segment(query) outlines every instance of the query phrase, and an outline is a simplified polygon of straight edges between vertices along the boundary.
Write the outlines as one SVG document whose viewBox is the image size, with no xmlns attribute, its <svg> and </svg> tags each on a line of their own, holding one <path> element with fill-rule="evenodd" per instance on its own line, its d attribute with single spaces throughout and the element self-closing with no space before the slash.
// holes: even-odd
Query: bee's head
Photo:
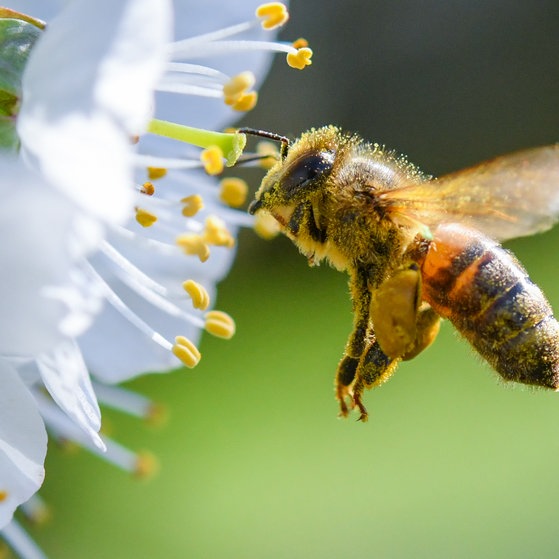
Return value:
<svg viewBox="0 0 559 559">
<path fill-rule="evenodd" d="M 263 179 L 261 186 L 249 207 L 249 211 L 252 215 L 261 210 L 269 211 L 284 227 L 289 220 L 295 208 L 304 202 L 311 201 L 318 197 L 334 167 L 339 141 L 339 131 L 334 127 L 325 127 L 318 129 L 314 129 L 304 134 L 292 144 L 285 144 L 281 158 Z"/>
</svg>

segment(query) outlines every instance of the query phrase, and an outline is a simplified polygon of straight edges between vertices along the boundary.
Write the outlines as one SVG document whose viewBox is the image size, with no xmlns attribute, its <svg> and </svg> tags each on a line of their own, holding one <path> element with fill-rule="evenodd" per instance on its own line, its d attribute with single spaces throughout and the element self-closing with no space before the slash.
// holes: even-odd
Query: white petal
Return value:
<svg viewBox="0 0 559 559">
<path fill-rule="evenodd" d="M 125 218 L 131 206 L 130 136 L 141 131 L 149 118 L 154 85 L 160 74 L 165 59 L 164 48 L 169 36 L 170 7 L 167 1 L 131 0 L 121 2 L 74 0 L 48 27 L 31 53 L 23 78 L 23 102 L 18 121 L 18 130 L 22 143 L 22 152 L 56 185 L 90 212 L 118 223 Z"/>
<path fill-rule="evenodd" d="M 5 498 L 0 499 L 0 529 L 10 521 L 16 507 L 37 491 L 44 479 L 44 471 L 43 464 L 46 453 L 47 438 L 45 429 L 33 398 L 13 368 L 0 359 L 0 493 L 5 492 Z"/>
<path fill-rule="evenodd" d="M 45 386 L 55 401 L 90 437 L 99 448 L 104 449 L 104 445 L 98 434 L 101 424 L 101 415 L 86 366 L 79 348 L 73 340 L 68 339 L 58 345 L 47 354 L 39 356 L 37 364 Z"/>
<path fill-rule="evenodd" d="M 85 222 L 71 202 L 15 160 L 0 160 L 0 237 L 4 240 L 0 244 L 0 260 L 2 267 L 0 278 L 0 354 L 24 357 L 33 356 L 52 347 L 61 339 L 61 326 L 66 322 L 74 323 L 75 308 L 60 298 L 48 293 L 49 288 L 59 289 L 70 281 L 75 260 L 85 254 L 98 239 L 100 232 L 95 226 L 82 227 Z M 93 310 L 92 304 L 95 299 L 91 292 L 83 292 L 84 305 Z M 74 335 L 82 331 L 85 325 L 82 315 L 81 328 L 75 328 Z"/>
</svg>

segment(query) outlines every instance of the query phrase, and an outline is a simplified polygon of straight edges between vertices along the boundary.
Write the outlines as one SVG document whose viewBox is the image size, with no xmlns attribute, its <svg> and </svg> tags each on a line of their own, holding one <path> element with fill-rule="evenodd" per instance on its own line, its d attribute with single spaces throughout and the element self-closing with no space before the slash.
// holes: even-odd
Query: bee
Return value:
<svg viewBox="0 0 559 559">
<path fill-rule="evenodd" d="M 281 157 L 268 172 L 249 207 L 249 213 L 268 212 L 276 219 L 283 233 L 291 239 L 312 266 L 326 259 L 336 269 L 349 272 L 354 317 L 352 330 L 336 373 L 335 388 L 341 416 L 347 416 L 350 409 L 357 408 L 363 422 L 368 414 L 362 400 L 363 390 L 383 384 L 394 372 L 399 363 L 413 358 L 435 341 L 441 318 L 447 319 L 504 380 L 559 389 L 559 325 L 546 298 L 515 257 L 498 242 L 549 229 L 559 216 L 559 145 L 534 148 L 496 158 L 467 169 L 435 179 L 423 174 L 414 164 L 377 144 L 372 144 L 330 125 L 306 132 L 292 144 L 286 137 L 250 129 L 241 131 L 282 141 Z"/>
</svg>

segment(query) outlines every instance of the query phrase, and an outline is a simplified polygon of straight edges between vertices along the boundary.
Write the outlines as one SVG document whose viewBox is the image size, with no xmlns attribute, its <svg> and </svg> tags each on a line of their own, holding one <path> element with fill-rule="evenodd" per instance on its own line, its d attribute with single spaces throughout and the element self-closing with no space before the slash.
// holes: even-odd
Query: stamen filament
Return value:
<svg viewBox="0 0 559 559">
<path fill-rule="evenodd" d="M 102 384 L 94 381 L 93 386 L 98 399 L 103 405 L 137 418 L 149 420 L 150 421 L 160 413 L 160 406 L 144 396 L 118 386 Z"/>
<path fill-rule="evenodd" d="M 108 303 L 112 305 L 121 315 L 125 319 L 134 326 L 147 337 L 168 351 L 172 351 L 172 344 L 159 333 L 152 328 L 128 307 L 122 300 L 110 287 L 88 262 L 86 264 L 89 272 L 93 280 L 95 280 L 103 291 L 105 297 Z"/>
<path fill-rule="evenodd" d="M 1 529 L 0 534 L 10 546 L 15 551 L 17 555 L 23 559 L 47 559 L 46 556 L 33 540 L 14 518 L 13 520 Z"/>
<path fill-rule="evenodd" d="M 229 76 L 226 74 L 216 69 L 203 65 L 179 62 L 169 62 L 166 66 L 167 72 L 173 72 L 193 74 L 214 78 L 216 78 L 220 81 L 225 82 L 229 80 Z"/>
<path fill-rule="evenodd" d="M 278 52 L 290 53 L 291 52 L 297 52 L 291 43 L 248 40 L 239 40 L 237 41 L 217 41 L 209 43 L 200 43 L 196 42 L 189 47 L 187 53 L 189 57 L 209 57 L 225 53 L 253 51 Z"/>
<path fill-rule="evenodd" d="M 32 522 L 34 524 L 44 524 L 50 517 L 50 509 L 43 499 L 36 493 L 27 501 L 21 504 L 19 508 L 23 513 L 28 521 Z"/>
<path fill-rule="evenodd" d="M 178 58 L 185 56 L 191 56 L 192 45 L 200 45 L 204 46 L 208 43 L 220 40 L 240 34 L 253 28 L 261 23 L 257 20 L 245 22 L 212 32 L 184 39 L 170 44 L 169 48 L 172 56 Z"/>
<path fill-rule="evenodd" d="M 218 84 L 214 87 L 207 86 L 193 85 L 189 83 L 185 83 L 179 80 L 174 80 L 166 78 L 167 79 L 161 81 L 158 85 L 158 91 L 164 92 L 213 98 L 222 98 L 222 89 Z"/>
<path fill-rule="evenodd" d="M 199 159 L 188 159 L 168 158 L 143 154 L 136 154 L 134 157 L 134 162 L 136 166 L 141 167 L 159 166 L 167 168 L 167 170 L 176 169 L 182 170 L 183 169 L 190 169 L 201 168 L 202 165 Z"/>
</svg>

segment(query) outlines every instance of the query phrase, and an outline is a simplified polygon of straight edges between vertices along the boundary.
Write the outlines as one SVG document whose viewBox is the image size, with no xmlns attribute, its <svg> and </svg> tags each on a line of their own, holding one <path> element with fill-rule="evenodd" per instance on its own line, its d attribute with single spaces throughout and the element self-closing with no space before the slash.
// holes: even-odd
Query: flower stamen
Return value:
<svg viewBox="0 0 559 559">
<path fill-rule="evenodd" d="M 195 367 L 199 362 L 201 358 L 201 354 L 195 345 L 187 338 L 183 336 L 177 336 L 175 339 L 175 343 L 172 348 L 173 353 L 186 367 L 191 368 Z"/>
<path fill-rule="evenodd" d="M 183 204 L 182 213 L 183 217 L 194 217 L 204 206 L 203 200 L 201 196 L 197 194 L 194 194 L 181 199 L 181 203 Z"/>
<path fill-rule="evenodd" d="M 147 210 L 137 207 L 136 212 L 135 218 L 138 223 L 143 227 L 151 227 L 157 220 L 157 216 Z"/>
<path fill-rule="evenodd" d="M 215 216 L 211 216 L 206 219 L 203 238 L 207 244 L 218 246 L 223 246 L 231 249 L 235 244 L 235 239 L 227 229 L 225 224 L 222 220 Z"/>
<path fill-rule="evenodd" d="M 205 170 L 207 174 L 212 175 L 217 175 L 222 173 L 224 168 L 224 154 L 219 146 L 214 145 L 209 147 L 201 152 L 200 159 Z"/>
<path fill-rule="evenodd" d="M 209 312 L 205 315 L 205 330 L 209 333 L 217 337 L 225 339 L 231 339 L 235 332 L 235 323 L 231 316 L 222 311 L 213 310 Z"/>
<path fill-rule="evenodd" d="M 141 193 L 149 196 L 153 196 L 155 192 L 155 188 L 152 182 L 146 181 L 146 183 L 145 181 L 140 189 Z"/>
<path fill-rule="evenodd" d="M 258 96 L 256 91 L 250 91 L 255 83 L 255 78 L 253 72 L 245 71 L 231 78 L 223 87 L 224 102 L 235 110 L 242 111 L 247 111 L 252 109 L 256 104 Z"/>
<path fill-rule="evenodd" d="M 303 40 L 305 45 L 308 44 L 304 39 L 300 39 L 292 46 L 295 50 L 288 53 L 286 59 L 289 66 L 296 69 L 302 70 L 307 66 L 312 64 L 312 60 L 311 60 L 313 53 L 312 49 L 311 49 L 306 46 L 300 47 L 296 47 L 295 44 L 300 44 Z"/>
<path fill-rule="evenodd" d="M 205 240 L 201 235 L 192 233 L 184 233 L 176 237 L 176 243 L 183 251 L 186 255 L 196 255 L 202 263 L 207 261 L 210 255 L 210 250 Z"/>
<path fill-rule="evenodd" d="M 136 455 L 135 465 L 134 463 L 133 473 L 136 478 L 143 479 L 147 479 L 152 477 L 159 471 L 159 464 L 156 457 L 151 453 L 147 451 L 139 451 Z"/>
<path fill-rule="evenodd" d="M 262 28 L 266 30 L 272 30 L 285 24 L 289 18 L 288 10 L 284 4 L 277 2 L 273 2 L 260 5 L 255 12 L 257 17 L 260 18 L 261 22 Z"/>
<path fill-rule="evenodd" d="M 147 169 L 147 173 L 149 180 L 156 180 L 162 178 L 167 174 L 167 170 L 166 168 L 156 167 L 148 167 Z"/>
<path fill-rule="evenodd" d="M 206 289 L 200 284 L 192 280 L 186 280 L 182 285 L 184 289 L 192 299 L 192 304 L 194 308 L 201 310 L 206 310 L 210 303 L 210 298 L 208 293 Z"/>
<path fill-rule="evenodd" d="M 239 178 L 225 178 L 220 183 L 220 188 L 219 197 L 221 201 L 231 207 L 237 208 L 241 206 L 245 203 L 248 193 L 248 186 L 246 182 Z"/>
</svg>

